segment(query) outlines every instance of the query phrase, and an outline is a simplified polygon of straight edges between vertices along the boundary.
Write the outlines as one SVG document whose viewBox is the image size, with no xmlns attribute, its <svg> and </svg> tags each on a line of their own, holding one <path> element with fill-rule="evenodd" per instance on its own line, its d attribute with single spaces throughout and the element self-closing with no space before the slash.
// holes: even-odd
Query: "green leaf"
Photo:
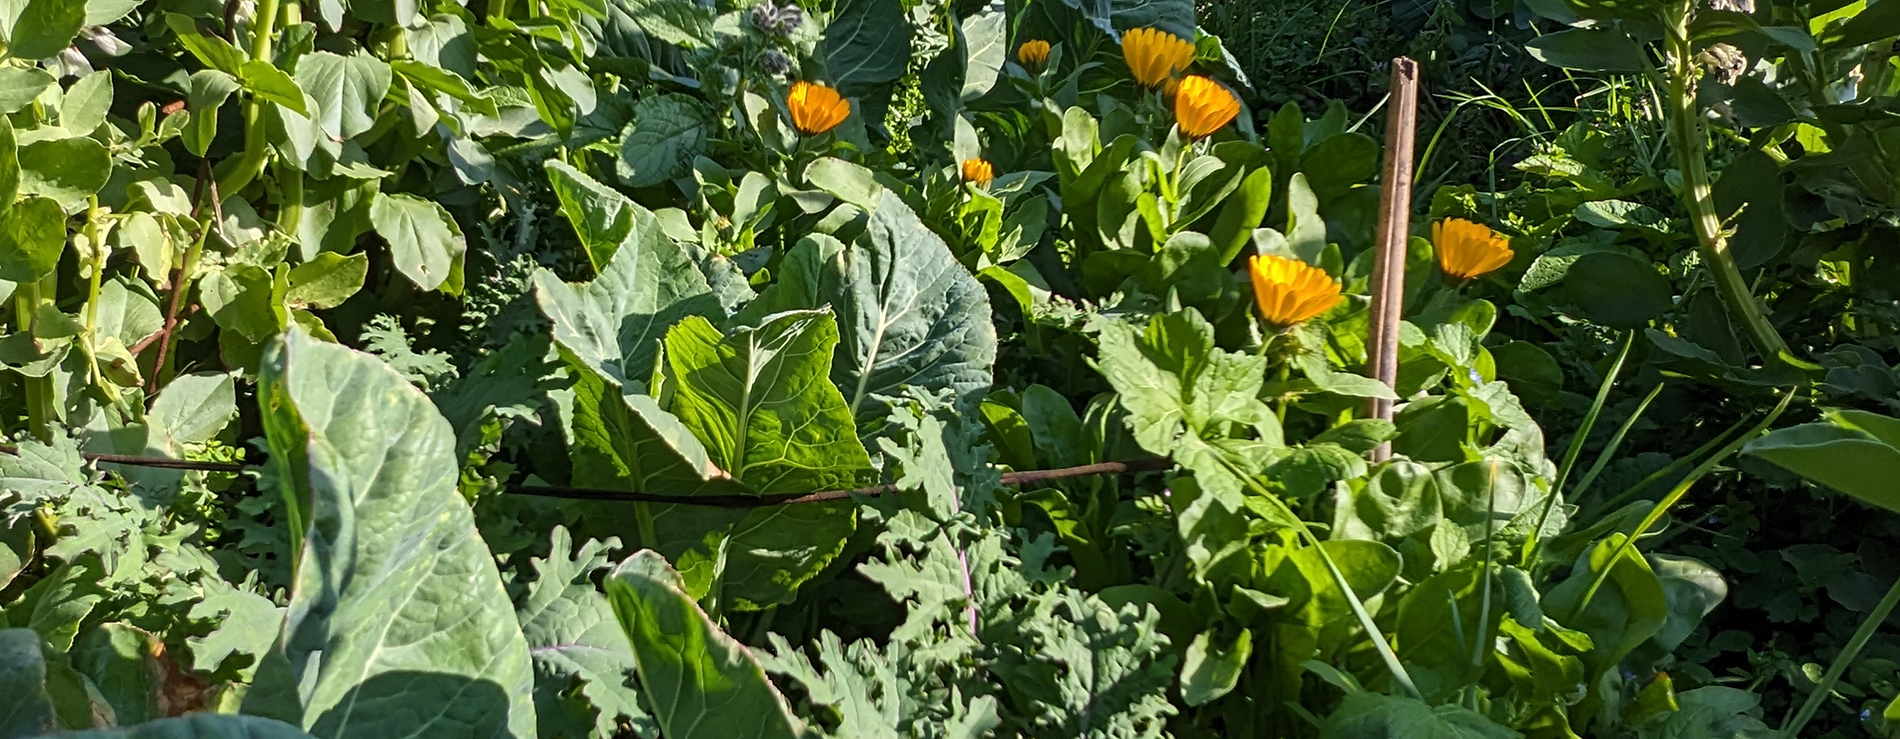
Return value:
<svg viewBox="0 0 1900 739">
<path fill-rule="evenodd" d="M 746 647 L 720 630 L 681 587 L 680 577 L 657 552 L 641 551 L 621 563 L 606 580 L 607 597 L 632 647 L 632 655 L 663 735 L 669 739 L 792 739 L 802 736 L 804 728 L 766 676 L 760 664 Z"/>
<path fill-rule="evenodd" d="M 0 280 L 18 283 L 25 283 L 38 280 L 56 269 L 66 242 L 66 216 L 58 204 L 52 200 L 41 197 L 30 197 L 0 212 Z"/>
<path fill-rule="evenodd" d="M 64 733 L 59 735 L 63 739 L 312 739 L 311 735 L 283 722 L 255 716 L 196 713 L 180 717 L 164 719 L 128 727 Z"/>
<path fill-rule="evenodd" d="M 964 62 L 964 76 L 960 93 L 962 101 L 970 101 L 982 96 L 993 88 L 1008 57 L 1007 38 L 1007 15 L 1001 12 L 984 12 L 965 18 L 962 23 L 962 34 Z"/>
<path fill-rule="evenodd" d="M 1595 252 L 1584 255 L 1571 264 L 1564 278 L 1563 295 L 1580 309 L 1585 317 L 1616 327 L 1633 327 L 1642 325 L 1666 312 L 1672 305 L 1673 290 L 1667 279 L 1649 262 L 1617 252 Z"/>
<path fill-rule="evenodd" d="M 26 68 L 6 66 L 0 68 L 0 115 L 16 112 L 29 104 L 55 82 L 54 77 L 41 69 L 30 67 Z"/>
<path fill-rule="evenodd" d="M 284 611 L 263 596 L 220 583 L 207 589 L 204 598 L 191 606 L 188 618 L 216 623 L 218 627 L 202 637 L 186 638 L 195 671 L 210 673 L 223 670 L 226 659 L 237 657 L 248 662 L 247 666 L 235 669 L 237 678 L 247 681 L 252 678 L 262 657 L 268 652 L 283 621 Z"/>
<path fill-rule="evenodd" d="M 622 134 L 617 171 L 625 185 L 636 188 L 653 186 L 685 174 L 690 168 L 692 161 L 706 150 L 709 134 L 708 127 L 699 103 L 688 95 L 666 94 L 643 98 L 634 105 L 633 118 Z"/>
<path fill-rule="evenodd" d="M 528 738 L 535 726 L 529 653 L 496 565 L 458 488 L 454 433 L 429 400 L 405 378 L 369 355 L 319 341 L 294 327 L 266 349 L 258 384 L 263 423 L 291 521 L 307 520 L 283 633 L 245 699 L 245 712 L 297 722 L 319 736 L 500 737 Z"/>
<path fill-rule="evenodd" d="M 1189 647 L 1182 665 L 1181 686 L 1182 696 L 1189 706 L 1201 706 L 1220 698 L 1233 690 L 1252 653 L 1252 632 L 1245 628 L 1230 638 L 1216 628 L 1204 631 L 1197 635 Z"/>
<path fill-rule="evenodd" d="M 550 271 L 538 270 L 534 276 L 537 303 L 552 324 L 553 338 L 572 358 L 622 388 L 645 390 L 658 352 L 658 341 L 668 329 L 686 316 L 721 314 L 708 282 L 679 244 L 666 237 L 652 214 L 627 202 L 628 226 L 597 279 L 582 286 L 565 283 Z M 613 230 L 596 232 L 600 239 L 619 232 L 616 225 Z"/>
<path fill-rule="evenodd" d="M 1245 177 L 1234 194 L 1224 201 L 1214 226 L 1208 234 L 1210 241 L 1220 254 L 1219 264 L 1228 265 L 1234 261 L 1251 239 L 1254 229 L 1263 221 L 1271 202 L 1273 172 L 1267 167 L 1258 167 Z"/>
<path fill-rule="evenodd" d="M 160 717 L 155 701 L 160 687 L 152 678 L 162 674 L 160 665 L 147 658 L 160 643 L 153 634 L 128 624 L 109 622 L 92 629 L 76 642 L 70 657 L 73 666 L 86 676 L 113 708 L 115 721 L 124 724 L 138 724 Z"/>
<path fill-rule="evenodd" d="M 648 493 L 687 495 L 707 491 L 708 483 L 729 480 L 729 476 L 710 461 L 707 450 L 680 420 L 647 395 L 619 387 L 596 371 L 584 367 L 577 368 L 570 454 L 575 484 Z"/>
<path fill-rule="evenodd" d="M 420 289 L 433 290 L 442 287 L 459 264 L 467 247 L 462 233 L 452 217 L 441 205 L 413 195 L 378 193 L 370 205 L 369 216 L 374 228 L 388 242 L 392 261 L 397 269 Z"/>
<path fill-rule="evenodd" d="M 259 60 L 246 60 L 236 72 L 243 88 L 249 90 L 260 99 L 275 103 L 306 117 L 311 114 L 306 102 L 306 97 L 292 77 L 270 62 Z"/>
<path fill-rule="evenodd" d="M 1526 42 L 1526 48 L 1533 57 L 1551 65 L 1575 70 L 1601 72 L 1643 72 L 1655 68 L 1640 44 L 1623 32 L 1613 27 L 1594 28 L 1574 28 L 1543 35 Z"/>
<path fill-rule="evenodd" d="M 844 329 L 831 379 L 847 393 L 848 404 L 860 424 L 874 423 L 890 414 L 889 398 L 901 396 L 907 387 L 952 391 L 972 405 L 991 386 L 997 343 L 987 291 L 899 198 L 884 190 L 871 214 L 865 232 L 832 260 L 820 284 Z"/>
<path fill-rule="evenodd" d="M 206 311 L 220 327 L 234 331 L 253 343 L 261 342 L 271 337 L 282 327 L 283 315 L 274 302 L 274 284 L 272 276 L 261 268 L 245 264 L 234 264 L 204 276 L 199 283 L 199 297 Z"/>
<path fill-rule="evenodd" d="M 1260 590 L 1289 598 L 1289 613 L 1307 626 L 1319 627 L 1338 622 L 1352 621 L 1354 616 L 1347 598 L 1326 567 L 1317 550 L 1310 546 L 1290 550 L 1280 547 L 1271 547 L 1264 558 L 1263 569 L 1267 574 Z M 1398 579 L 1401 562 L 1399 553 L 1377 541 L 1353 540 L 1327 540 L 1321 544 L 1362 602 L 1382 593 Z"/>
<path fill-rule="evenodd" d="M 359 291 L 366 281 L 369 260 L 365 254 L 342 255 L 332 252 L 321 252 L 312 259 L 291 269 L 288 275 L 290 286 L 284 298 L 288 307 L 322 310 L 335 308 Z"/>
<path fill-rule="evenodd" d="M 148 417 L 167 433 L 175 443 L 201 443 L 213 439 L 238 414 L 234 376 L 229 373 L 196 373 L 177 376 L 167 383 L 153 402 Z"/>
<path fill-rule="evenodd" d="M 296 86 L 316 100 L 315 121 L 323 133 L 337 141 L 351 139 L 369 130 L 375 123 L 377 106 L 385 96 L 392 82 L 390 65 L 361 50 L 347 58 L 324 50 L 308 54 L 298 60 L 294 74 Z"/>
<path fill-rule="evenodd" d="M 869 456 L 857 438 L 852 417 L 841 393 L 827 380 L 838 335 L 832 316 L 824 311 L 791 311 L 768 317 L 760 326 L 735 329 L 723 337 L 703 316 L 688 316 L 667 332 L 664 340 L 666 377 L 673 393 L 672 410 L 705 444 L 714 463 L 752 489 L 764 493 L 799 493 L 856 487 L 870 468 Z"/>
<path fill-rule="evenodd" d="M 82 0 L 27 0 L 20 9 L 7 36 L 6 56 L 35 62 L 55 56 L 70 46 L 86 21 L 86 3 Z"/>
<path fill-rule="evenodd" d="M 713 30 L 715 10 L 691 0 L 628 0 L 620 4 L 646 34 L 666 43 L 688 47 L 705 46 L 714 37 Z"/>
<path fill-rule="evenodd" d="M 1667 598 L 1662 584 L 1646 560 L 1635 547 L 1625 547 L 1626 534 L 1617 533 L 1599 542 L 1576 562 L 1569 577 L 1547 592 L 1541 602 L 1543 609 L 1560 623 L 1589 635 L 1596 648 L 1583 657 L 1590 670 L 1589 682 L 1619 664 L 1630 652 L 1657 633 L 1666 623 L 1668 616 Z M 1586 604 L 1582 597 L 1600 582 Z"/>
<path fill-rule="evenodd" d="M 634 232 L 637 225 L 657 230 L 659 225 L 651 212 L 637 205 L 618 192 L 597 181 L 564 162 L 550 158 L 545 165 L 550 184 L 560 203 L 561 209 L 589 255 L 596 273 L 602 272 L 621 246 Z"/>
<path fill-rule="evenodd" d="M 74 210 L 103 188 L 112 171 L 112 161 L 104 145 L 90 138 L 63 138 L 38 141 L 20 146 L 18 150 L 20 173 L 20 195 L 25 196 L 39 195 L 52 199 L 65 209 Z"/>
<path fill-rule="evenodd" d="M 1869 2 L 1864 9 L 1852 16 L 1846 23 L 1827 29 L 1819 39 L 1822 45 L 1831 49 L 1843 49 L 1861 46 L 1900 35 L 1900 8 L 1882 3 Z"/>
<path fill-rule="evenodd" d="M 825 30 L 822 51 L 832 84 L 848 97 L 863 96 L 903 76 L 910 61 L 912 27 L 901 5 L 880 0 L 840 0 L 834 7 L 831 21 Z"/>
<path fill-rule="evenodd" d="M 0 736 L 15 737 L 33 736 L 54 731 L 58 728 L 52 702 L 46 690 L 46 671 L 39 634 L 29 628 L 0 629 L 0 697 Z"/>
<path fill-rule="evenodd" d="M 205 155 L 216 134 L 219 107 L 241 86 L 230 74 L 213 69 L 195 71 L 190 77 L 187 104 L 189 115 L 181 137 L 190 152 L 201 157 Z"/>
<path fill-rule="evenodd" d="M 1320 739 L 1516 739 L 1518 732 L 1494 723 L 1480 714 L 1459 705 L 1433 706 L 1415 698 L 1390 696 L 1362 692 L 1349 694 L 1321 728 Z"/>
<path fill-rule="evenodd" d="M 607 552 L 619 547 L 619 540 L 588 541 L 576 552 L 567 529 L 558 526 L 553 530 L 549 557 L 530 560 L 537 576 L 516 606 L 523 634 L 531 650 L 535 669 L 535 700 L 541 737 L 560 736 L 550 730 L 566 695 L 577 685 L 591 715 L 586 726 L 570 727 L 577 734 L 613 736 L 620 719 L 640 725 L 653 721 L 641 704 L 634 683 L 637 669 L 631 645 L 605 595 L 595 586 L 594 575 L 608 568 Z"/>
<path fill-rule="evenodd" d="M 230 75 L 238 75 L 248 55 L 236 48 L 233 44 L 222 37 L 203 32 L 192 17 L 176 13 L 165 13 L 164 18 L 165 24 L 173 33 L 181 44 L 200 62 L 211 70 L 221 71 Z"/>
<path fill-rule="evenodd" d="M 1900 420 L 1861 411 L 1832 411 L 1824 421 L 1780 429 L 1749 442 L 1742 451 L 1774 464 L 1817 484 L 1847 494 L 1864 502 L 1893 511 L 1900 511 L 1900 490 L 1893 481 L 1900 478 L 1900 432 L 1894 431 Z"/>
<path fill-rule="evenodd" d="M 110 72 L 92 72 L 81 78 L 69 88 L 61 102 L 59 120 L 60 126 L 75 136 L 90 136 L 105 120 L 113 100 L 112 76 Z"/>
<path fill-rule="evenodd" d="M 0 202 L 12 207 L 18 196 L 20 177 L 16 133 L 10 121 L 4 114 L 0 114 Z M 7 291 L 0 289 L 0 299 L 5 299 Z M 0 68 L 0 74 L 5 70 Z"/>
</svg>

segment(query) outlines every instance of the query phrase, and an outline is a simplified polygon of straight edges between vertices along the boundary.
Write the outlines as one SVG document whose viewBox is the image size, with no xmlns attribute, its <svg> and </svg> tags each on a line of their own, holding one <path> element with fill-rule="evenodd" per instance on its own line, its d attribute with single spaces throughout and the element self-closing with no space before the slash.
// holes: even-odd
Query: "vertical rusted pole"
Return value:
<svg viewBox="0 0 1900 739">
<path fill-rule="evenodd" d="M 1384 150 L 1382 191 L 1375 234 L 1375 257 L 1371 293 L 1370 334 L 1367 341 L 1368 371 L 1376 378 L 1390 387 L 1396 387 L 1399 324 L 1404 292 L 1405 262 L 1409 232 L 1417 109 L 1418 65 L 1407 57 L 1396 57 L 1392 63 L 1388 126 Z M 1367 417 L 1393 420 L 1393 404 L 1391 400 L 1368 399 Z M 1390 444 L 1383 444 L 1373 452 L 1373 461 L 1378 462 L 1390 458 Z"/>
</svg>

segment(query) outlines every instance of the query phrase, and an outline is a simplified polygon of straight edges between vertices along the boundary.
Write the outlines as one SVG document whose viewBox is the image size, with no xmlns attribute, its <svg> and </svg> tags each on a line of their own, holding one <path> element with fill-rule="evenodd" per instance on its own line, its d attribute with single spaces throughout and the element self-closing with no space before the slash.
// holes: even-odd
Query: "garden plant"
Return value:
<svg viewBox="0 0 1900 739">
<path fill-rule="evenodd" d="M 861 738 L 1777 739 L 1900 735 L 1900 290 L 1900 0 L 256 0 L 0 0 L 0 736 L 250 739 Z M 1396 377 L 1371 366 L 1377 270 L 1397 275 Z M 1425 80 L 1419 120 L 1389 114 L 1386 63 L 1415 57 Z M 1409 234 L 1378 236 L 1393 172 L 1414 183 Z M 1386 127 L 1416 125 L 1416 151 L 1385 152 Z"/>
</svg>

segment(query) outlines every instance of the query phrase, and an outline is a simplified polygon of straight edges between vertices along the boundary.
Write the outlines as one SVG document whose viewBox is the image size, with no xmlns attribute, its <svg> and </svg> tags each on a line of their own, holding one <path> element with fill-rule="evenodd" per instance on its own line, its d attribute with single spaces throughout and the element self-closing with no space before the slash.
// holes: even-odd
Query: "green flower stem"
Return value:
<svg viewBox="0 0 1900 739">
<path fill-rule="evenodd" d="M 1779 735 L 1786 739 L 1794 739 L 1825 701 L 1861 651 L 1900 602 L 1900 580 L 1896 580 L 1872 612 L 1866 616 L 1851 639 L 1830 665 L 1815 690 L 1811 692 L 1794 715 L 1785 721 Z"/>
<path fill-rule="evenodd" d="M 88 368 L 89 380 L 103 390 L 110 391 L 111 385 L 104 382 L 98 369 L 96 334 L 98 310 L 102 288 L 102 276 L 109 254 L 100 236 L 99 222 L 102 218 L 97 196 L 88 198 L 86 237 L 94 256 L 88 286 L 88 299 L 85 305 L 83 339 L 86 343 L 89 357 L 93 360 Z"/>
<path fill-rule="evenodd" d="M 53 401 L 52 376 L 30 377 L 22 376 L 27 414 L 27 430 L 34 437 L 44 442 L 50 442 L 52 437 Z M 15 321 L 17 329 L 30 334 L 37 309 L 43 300 L 40 283 L 21 283 L 15 291 Z"/>
<path fill-rule="evenodd" d="M 269 151 L 269 145 L 262 101 L 255 95 L 246 97 L 245 108 L 244 149 L 238 161 L 219 181 L 219 192 L 235 195 L 251 183 L 262 170 Z M 278 17 L 282 9 L 282 0 L 260 0 L 256 15 L 257 23 L 253 32 L 250 59 L 271 63 L 272 47 Z"/>
<path fill-rule="evenodd" d="M 1698 253 L 1711 275 L 1723 302 L 1767 363 L 1775 363 L 1789 348 L 1767 317 L 1736 265 L 1712 197 L 1712 188 L 1705 158 L 1708 137 L 1698 110 L 1694 80 L 1699 75 L 1689 34 L 1691 4 L 1683 3 L 1669 11 L 1667 36 L 1667 96 L 1669 136 L 1683 180 L 1683 199 L 1697 236 Z"/>
</svg>

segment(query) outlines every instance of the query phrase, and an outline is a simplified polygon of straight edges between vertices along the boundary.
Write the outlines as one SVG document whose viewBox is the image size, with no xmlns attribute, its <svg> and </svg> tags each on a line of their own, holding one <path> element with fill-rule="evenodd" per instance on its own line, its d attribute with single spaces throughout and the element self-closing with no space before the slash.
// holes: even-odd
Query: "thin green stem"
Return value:
<svg viewBox="0 0 1900 739">
<path fill-rule="evenodd" d="M 1731 315 L 1736 319 L 1766 363 L 1776 363 L 1789 349 L 1748 287 L 1730 251 L 1712 195 L 1712 187 L 1705 157 L 1707 136 L 1696 100 L 1695 79 L 1700 75 L 1689 31 L 1691 4 L 1684 2 L 1671 9 L 1666 33 L 1669 136 L 1683 183 L 1682 198 L 1697 236 L 1698 251 Z"/>
<path fill-rule="evenodd" d="M 28 432 L 43 442 L 50 442 L 52 438 L 52 379 L 50 375 L 42 377 L 22 376 L 26 403 Z M 24 333 L 31 333 L 35 316 L 42 299 L 40 283 L 35 282 L 18 284 L 15 293 L 15 320 L 17 329 Z"/>
<path fill-rule="evenodd" d="M 254 94 L 245 100 L 244 149 L 237 163 L 219 181 L 219 192 L 235 195 L 251 183 L 262 170 L 269 152 L 270 145 L 262 101 Z M 251 60 L 271 63 L 272 47 L 283 0 L 259 0 L 250 53 Z"/>
<path fill-rule="evenodd" d="M 1810 693 L 1794 715 L 1786 720 L 1779 734 L 1785 739 L 1794 739 L 1818 710 L 1862 650 L 1900 602 L 1900 580 L 1896 580 L 1872 612 L 1867 615 L 1842 651 L 1836 656 L 1814 691 Z"/>
</svg>

